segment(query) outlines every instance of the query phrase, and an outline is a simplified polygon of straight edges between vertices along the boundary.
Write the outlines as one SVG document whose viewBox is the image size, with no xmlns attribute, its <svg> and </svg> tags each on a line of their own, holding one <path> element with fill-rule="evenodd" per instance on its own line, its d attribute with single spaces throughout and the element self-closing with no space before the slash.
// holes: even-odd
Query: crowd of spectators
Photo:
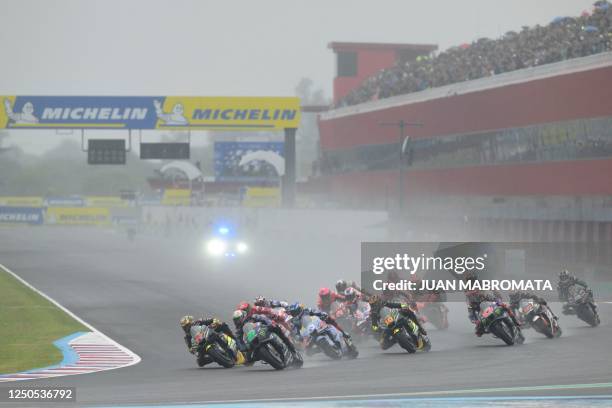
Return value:
<svg viewBox="0 0 612 408">
<path fill-rule="evenodd" d="M 422 56 L 411 62 L 399 62 L 395 66 L 381 71 L 376 75 L 369 78 L 359 87 L 355 89 L 338 102 L 336 107 L 348 106 L 402 94 L 406 94 L 469 80 L 477 79 L 516 70 L 604 52 L 612 50 L 612 6 L 607 0 L 600 0 L 595 3 L 591 12 L 585 11 L 578 17 L 557 17 L 547 26 L 523 27 L 520 32 L 510 31 L 497 40 L 482 38 L 471 43 L 453 47 L 435 56 Z"/>
</svg>

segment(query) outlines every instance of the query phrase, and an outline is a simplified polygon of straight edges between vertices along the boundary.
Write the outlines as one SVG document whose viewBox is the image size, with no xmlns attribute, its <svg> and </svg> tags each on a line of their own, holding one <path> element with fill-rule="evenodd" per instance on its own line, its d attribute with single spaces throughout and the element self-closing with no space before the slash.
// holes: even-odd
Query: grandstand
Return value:
<svg viewBox="0 0 612 408">
<path fill-rule="evenodd" d="M 591 12 L 575 18 L 559 18 L 544 27 L 539 26 L 508 33 L 498 40 L 483 39 L 451 49 L 434 56 L 421 55 L 412 62 L 394 64 L 365 79 L 360 85 L 338 98 L 334 108 L 320 116 L 321 157 L 317 167 L 320 176 L 317 182 L 339 203 L 355 207 L 396 209 L 398 195 L 402 193 L 407 204 L 403 216 L 446 217 L 459 220 L 466 229 L 488 229 L 517 239 L 599 241 L 612 239 L 612 95 L 611 8 L 608 2 L 598 1 Z M 398 188 L 400 142 L 397 128 L 379 126 L 383 122 L 401 120 L 423 122 L 423 127 L 408 130 L 412 140 L 412 166 L 404 166 L 404 186 Z M 474 63 L 475 56 L 480 56 L 486 70 Z"/>
</svg>

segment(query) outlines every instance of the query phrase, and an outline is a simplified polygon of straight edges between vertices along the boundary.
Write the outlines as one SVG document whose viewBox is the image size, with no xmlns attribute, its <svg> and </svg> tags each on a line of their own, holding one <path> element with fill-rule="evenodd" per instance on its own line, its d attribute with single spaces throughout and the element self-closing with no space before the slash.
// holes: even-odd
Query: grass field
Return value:
<svg viewBox="0 0 612 408">
<path fill-rule="evenodd" d="M 0 374 L 7 374 L 56 364 L 62 361 L 62 353 L 53 345 L 54 341 L 79 331 L 90 331 L 85 327 L 44 298 L 24 285 L 0 267 Z"/>
</svg>

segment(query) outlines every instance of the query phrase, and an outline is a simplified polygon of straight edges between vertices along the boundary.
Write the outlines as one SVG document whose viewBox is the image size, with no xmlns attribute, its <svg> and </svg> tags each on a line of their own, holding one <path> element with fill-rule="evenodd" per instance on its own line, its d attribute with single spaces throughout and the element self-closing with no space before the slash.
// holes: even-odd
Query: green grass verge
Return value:
<svg viewBox="0 0 612 408">
<path fill-rule="evenodd" d="M 53 345 L 54 341 L 76 332 L 89 330 L 63 311 L 16 279 L 0 267 L 0 374 L 8 374 L 57 364 L 62 361 L 62 353 Z"/>
</svg>

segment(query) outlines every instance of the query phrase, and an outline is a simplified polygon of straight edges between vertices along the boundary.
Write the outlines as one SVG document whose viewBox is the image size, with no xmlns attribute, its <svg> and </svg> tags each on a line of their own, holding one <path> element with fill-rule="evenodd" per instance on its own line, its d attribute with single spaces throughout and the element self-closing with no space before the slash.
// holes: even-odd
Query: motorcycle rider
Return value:
<svg viewBox="0 0 612 408">
<path fill-rule="evenodd" d="M 349 281 L 341 279 L 336 282 L 335 288 L 336 286 L 336 292 L 339 293 L 343 293 L 350 287 L 355 288 L 358 292 L 362 292 L 361 288 L 359 287 L 355 281 Z"/>
<path fill-rule="evenodd" d="M 570 274 L 567 270 L 563 270 L 559 275 L 559 281 L 557 287 L 559 299 L 561 302 L 568 302 L 569 288 L 574 285 L 578 285 L 583 287 L 587 291 L 589 295 L 589 300 L 594 312 L 597 314 L 597 307 L 594 302 L 592 290 L 589 289 L 587 283 L 584 281 L 579 279 L 575 276 Z M 571 307 L 566 303 L 563 306 L 562 314 L 572 314 Z"/>
<path fill-rule="evenodd" d="M 417 308 L 406 303 L 385 301 L 379 295 L 373 295 L 369 297 L 368 302 L 371 308 L 370 314 L 372 331 L 375 332 L 379 332 L 380 311 L 384 306 L 393 309 L 399 309 L 400 314 L 407 318 L 415 323 L 424 337 L 427 337 L 427 332 L 421 324 L 419 317 L 416 314 L 413 309 Z M 387 349 L 394 344 L 389 339 L 384 336 L 380 336 L 380 343 L 383 350 Z"/>
<path fill-rule="evenodd" d="M 289 306 L 289 302 L 283 301 L 272 299 L 267 299 L 266 297 L 262 296 L 257 296 L 254 301 L 254 305 L 257 306 L 272 308 L 272 309 L 277 308 L 286 308 Z"/>
<path fill-rule="evenodd" d="M 191 328 L 194 326 L 207 326 L 219 333 L 225 334 L 236 341 L 236 337 L 227 324 L 215 318 L 202 319 L 194 320 L 194 317 L 190 315 L 186 315 L 180 319 L 179 323 L 185 334 L 184 340 L 188 349 L 191 354 L 197 354 L 198 344 L 193 344 L 193 340 L 191 334 Z M 198 365 L 201 367 L 214 361 L 209 356 L 205 355 L 198 359 Z"/>
<path fill-rule="evenodd" d="M 306 314 L 312 316 L 318 316 L 321 320 L 337 329 L 344 337 L 350 339 L 350 335 L 344 332 L 334 319 L 325 312 L 321 311 L 317 311 L 311 308 L 306 307 L 302 304 L 296 302 L 296 303 L 289 305 L 286 311 L 291 316 L 292 316 L 291 320 L 292 326 L 294 330 L 298 335 L 301 328 L 301 321 L 302 317 Z"/>
<path fill-rule="evenodd" d="M 326 287 L 321 287 L 318 293 L 317 308 L 320 310 L 327 313 L 331 313 L 331 307 L 334 302 L 344 300 L 344 296 L 338 293 L 332 291 Z"/>
<path fill-rule="evenodd" d="M 302 328 L 302 317 L 305 315 L 316 316 L 320 318 L 320 319 L 334 328 L 341 334 L 347 349 L 351 353 L 355 355 L 356 349 L 352 342 L 350 335 L 344 332 L 334 319 L 324 312 L 314 310 L 306 307 L 302 304 L 296 302 L 287 308 L 287 313 L 292 316 L 291 322 L 295 333 L 299 339 L 301 336 L 300 332 Z M 337 339 L 338 342 L 340 339 Z"/>
<path fill-rule="evenodd" d="M 242 341 L 242 327 L 246 321 L 252 317 L 257 315 L 266 317 L 273 323 L 272 327 L 287 346 L 288 349 L 295 358 L 301 360 L 302 358 L 297 352 L 291 338 L 290 327 L 287 321 L 287 314 L 268 307 L 256 306 L 252 306 L 247 302 L 243 302 L 238 305 L 238 310 L 242 311 L 246 313 L 246 317 L 242 320 L 242 324 L 235 327 L 240 331 L 235 335 Z M 236 324 L 236 319 L 234 319 L 234 324 Z M 276 328 L 278 325 L 278 331 Z"/>
<path fill-rule="evenodd" d="M 524 299 L 528 300 L 532 300 L 535 302 L 548 309 L 556 320 L 558 320 L 558 318 L 550 308 L 547 304 L 547 301 L 543 298 L 533 293 L 526 291 L 516 291 L 511 293 L 509 297 L 510 301 L 510 307 L 516 315 L 519 308 L 520 301 Z"/>
<path fill-rule="evenodd" d="M 245 343 L 243 341 L 243 327 L 248 321 L 262 323 L 268 327 L 270 331 L 278 335 L 288 348 L 293 357 L 293 361 L 303 361 L 302 357 L 296 349 L 290 337 L 289 331 L 274 318 L 273 319 L 274 314 L 265 315 L 267 314 L 252 313 L 256 307 L 251 307 L 249 311 L 242 309 L 236 310 L 233 314 L 233 319 L 236 330 L 237 343 L 241 351 L 245 352 L 246 361 L 249 363 L 253 363 L 253 358 L 252 354 Z"/>
<path fill-rule="evenodd" d="M 508 314 L 521 334 L 520 324 L 515 315 L 508 305 L 500 300 L 499 296 L 491 293 L 486 293 L 479 290 L 466 290 L 466 295 L 468 306 L 468 316 L 470 320 L 475 326 L 475 335 L 480 338 L 484 333 L 484 327 L 478 316 L 480 309 L 480 304 L 483 302 L 494 302 L 505 310 Z"/>
</svg>

